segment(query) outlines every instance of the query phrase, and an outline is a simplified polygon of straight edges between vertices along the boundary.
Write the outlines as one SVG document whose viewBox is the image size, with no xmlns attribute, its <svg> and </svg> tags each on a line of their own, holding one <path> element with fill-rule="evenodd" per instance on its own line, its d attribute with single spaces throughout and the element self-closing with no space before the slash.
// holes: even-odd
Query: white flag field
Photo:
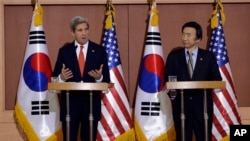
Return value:
<svg viewBox="0 0 250 141">
<path fill-rule="evenodd" d="M 47 48 L 44 31 L 42 23 L 43 14 L 43 10 L 40 4 L 36 3 L 33 13 L 27 45 L 22 67 L 17 94 L 17 99 L 15 107 L 15 116 L 19 125 L 29 141 L 51 141 L 62 140 L 61 125 L 59 118 L 59 105 L 57 95 L 48 90 L 48 84 L 51 80 L 52 71 Z"/>
</svg>

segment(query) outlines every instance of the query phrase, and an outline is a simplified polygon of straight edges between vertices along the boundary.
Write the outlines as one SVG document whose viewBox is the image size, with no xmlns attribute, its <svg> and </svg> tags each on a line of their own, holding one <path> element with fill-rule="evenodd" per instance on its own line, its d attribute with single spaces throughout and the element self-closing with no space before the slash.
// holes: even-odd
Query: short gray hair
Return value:
<svg viewBox="0 0 250 141">
<path fill-rule="evenodd" d="M 70 28 L 72 32 L 75 32 L 76 26 L 83 23 L 86 23 L 88 28 L 89 28 L 89 24 L 87 19 L 79 16 L 74 16 L 76 17 L 73 17 L 70 23 Z"/>
</svg>

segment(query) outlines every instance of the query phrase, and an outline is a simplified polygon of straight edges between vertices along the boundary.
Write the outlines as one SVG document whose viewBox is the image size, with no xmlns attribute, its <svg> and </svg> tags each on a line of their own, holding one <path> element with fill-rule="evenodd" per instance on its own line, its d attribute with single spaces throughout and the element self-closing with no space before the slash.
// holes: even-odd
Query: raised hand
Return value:
<svg viewBox="0 0 250 141">
<path fill-rule="evenodd" d="M 102 63 L 99 69 L 92 70 L 87 73 L 92 77 L 96 79 L 94 80 L 98 80 L 101 79 L 102 75 L 103 65 Z"/>
<path fill-rule="evenodd" d="M 61 70 L 60 78 L 64 81 L 67 81 L 65 80 L 69 79 L 73 77 L 73 75 L 72 71 L 68 68 L 67 69 L 64 63 Z"/>
</svg>

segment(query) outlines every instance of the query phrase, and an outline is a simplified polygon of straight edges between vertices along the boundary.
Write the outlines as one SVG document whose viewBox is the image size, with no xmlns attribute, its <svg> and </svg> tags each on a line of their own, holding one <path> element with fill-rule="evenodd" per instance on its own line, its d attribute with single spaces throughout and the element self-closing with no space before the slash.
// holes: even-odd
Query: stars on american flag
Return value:
<svg viewBox="0 0 250 141">
<path fill-rule="evenodd" d="M 108 61 L 109 69 L 113 69 L 112 68 L 117 66 L 121 64 L 120 57 L 118 49 L 116 33 L 114 27 L 114 25 L 111 29 L 107 29 L 104 34 L 103 42 L 102 46 L 105 47 L 106 47 L 106 49 L 108 57 Z"/>
<path fill-rule="evenodd" d="M 225 64 L 229 62 L 228 55 L 227 57 L 227 52 L 224 36 L 224 31 L 222 27 L 222 23 L 221 19 L 220 14 L 217 14 L 217 16 L 219 20 L 218 25 L 219 23 L 218 27 L 214 28 L 212 32 L 210 43 L 210 48 L 209 50 L 213 52 L 217 59 L 217 62 L 219 66 L 225 65 Z"/>
</svg>

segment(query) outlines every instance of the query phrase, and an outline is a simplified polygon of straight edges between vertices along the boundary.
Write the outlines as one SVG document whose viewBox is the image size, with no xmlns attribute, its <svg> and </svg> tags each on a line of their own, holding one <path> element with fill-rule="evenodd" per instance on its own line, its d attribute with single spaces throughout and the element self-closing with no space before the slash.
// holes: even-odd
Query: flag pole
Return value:
<svg viewBox="0 0 250 141">
<path fill-rule="evenodd" d="M 111 0 L 108 0 L 108 4 L 107 4 L 109 12 L 111 9 Z"/>
</svg>

